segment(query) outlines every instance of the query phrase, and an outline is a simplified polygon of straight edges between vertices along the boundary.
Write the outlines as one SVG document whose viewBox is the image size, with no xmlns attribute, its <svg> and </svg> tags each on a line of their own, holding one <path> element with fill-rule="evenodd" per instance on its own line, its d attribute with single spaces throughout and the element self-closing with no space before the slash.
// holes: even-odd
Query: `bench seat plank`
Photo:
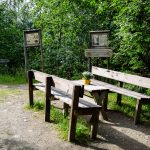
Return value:
<svg viewBox="0 0 150 150">
<path fill-rule="evenodd" d="M 71 96 L 67 94 L 63 94 L 65 93 L 63 91 L 59 91 L 56 89 L 52 88 L 52 90 L 51 94 L 55 96 L 57 98 L 66 103 L 70 106 L 71 106 L 72 102 Z M 93 108 L 95 109 L 100 108 L 102 107 L 89 101 L 87 101 L 87 99 L 89 100 L 91 99 L 86 96 L 83 96 L 85 97 L 79 99 L 79 102 L 78 107 L 83 108 Z M 40 90 L 44 92 L 45 92 L 45 85 L 42 83 L 35 83 L 37 84 L 33 84 L 35 88 Z"/>
<path fill-rule="evenodd" d="M 144 94 L 129 90 L 124 88 L 118 87 L 114 85 L 111 85 L 111 84 L 100 81 L 94 79 L 91 81 L 95 84 L 102 85 L 108 88 L 109 90 L 110 91 L 118 93 L 123 95 L 130 96 L 136 99 L 140 99 L 145 98 L 146 99 L 150 99 L 150 96 L 144 95 Z"/>
<path fill-rule="evenodd" d="M 34 86 L 34 88 L 42 91 L 45 92 L 45 85 L 42 83 L 36 83 L 32 85 Z"/>
<path fill-rule="evenodd" d="M 101 106 L 99 106 L 90 102 L 86 101 L 84 97 L 82 98 L 80 98 L 79 101 L 78 107 L 81 108 L 93 108 L 95 109 L 98 108 L 96 107 L 101 108 Z M 62 101 L 66 103 L 67 103 L 70 107 L 72 103 L 72 99 L 67 95 L 64 95 L 52 90 L 52 94 L 57 98 L 58 98 Z"/>
</svg>

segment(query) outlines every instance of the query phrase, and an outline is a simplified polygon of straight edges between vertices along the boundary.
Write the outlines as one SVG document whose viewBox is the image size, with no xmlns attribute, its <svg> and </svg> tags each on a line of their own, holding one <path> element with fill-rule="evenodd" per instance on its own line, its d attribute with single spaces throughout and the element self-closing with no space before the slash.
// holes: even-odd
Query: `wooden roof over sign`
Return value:
<svg viewBox="0 0 150 150">
<path fill-rule="evenodd" d="M 104 49 L 86 49 L 85 52 L 85 56 L 88 57 L 111 57 L 112 55 L 112 50 L 108 48 L 109 49 L 106 48 Z"/>
</svg>

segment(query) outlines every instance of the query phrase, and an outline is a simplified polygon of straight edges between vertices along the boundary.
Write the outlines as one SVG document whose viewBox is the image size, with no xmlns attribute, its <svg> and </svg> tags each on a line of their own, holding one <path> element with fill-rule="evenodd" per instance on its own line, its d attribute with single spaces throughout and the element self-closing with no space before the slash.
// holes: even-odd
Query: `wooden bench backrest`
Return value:
<svg viewBox="0 0 150 150">
<path fill-rule="evenodd" d="M 46 77 L 50 77 L 50 75 L 36 70 L 31 70 L 33 73 L 33 78 L 38 81 L 43 83 L 44 85 L 46 82 Z"/>
<path fill-rule="evenodd" d="M 66 79 L 61 78 L 53 75 L 51 75 L 54 83 L 55 85 L 54 86 L 55 88 L 68 94 L 68 95 L 72 95 L 74 90 L 75 86 L 80 86 L 81 88 L 79 96 L 82 97 L 83 97 L 84 86 L 78 85 L 73 83 L 73 82 Z"/>
<path fill-rule="evenodd" d="M 123 82 L 139 86 L 146 88 L 150 88 L 150 78 L 142 77 L 137 75 L 133 75 L 125 73 L 123 73 L 107 69 L 97 67 L 93 66 L 92 67 L 92 74 L 95 75 L 96 75 L 112 79 Z"/>
<path fill-rule="evenodd" d="M 72 82 L 66 79 L 61 78 L 56 76 L 41 72 L 36 70 L 32 70 L 33 74 L 33 78 L 36 80 L 42 82 L 45 86 L 46 82 L 46 78 L 48 77 L 52 77 L 53 83 L 51 86 L 52 86 L 59 90 L 64 92 L 69 95 L 72 95 L 73 93 L 74 87 L 76 86 L 78 85 L 76 85 Z M 79 85 L 81 86 L 80 95 L 78 96 L 83 97 L 84 86 Z"/>
</svg>

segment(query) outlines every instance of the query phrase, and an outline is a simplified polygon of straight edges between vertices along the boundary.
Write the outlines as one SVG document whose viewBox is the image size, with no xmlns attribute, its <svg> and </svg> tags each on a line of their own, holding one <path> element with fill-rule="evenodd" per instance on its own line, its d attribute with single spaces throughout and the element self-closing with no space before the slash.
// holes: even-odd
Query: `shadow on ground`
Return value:
<svg viewBox="0 0 150 150">
<path fill-rule="evenodd" d="M 90 148 L 98 150 L 99 149 L 122 149 L 127 150 L 125 149 L 140 150 L 148 150 L 150 149 L 150 145 L 147 145 L 148 141 L 150 137 L 150 126 L 144 126 L 140 124 L 141 125 L 134 125 L 134 122 L 132 118 L 129 118 L 127 117 L 123 114 L 118 112 L 112 111 L 108 111 L 107 113 L 109 117 L 109 121 L 107 122 L 100 122 L 99 124 L 98 133 L 98 137 L 96 140 L 92 140 L 88 139 L 87 142 L 77 143 L 80 145 L 84 147 L 90 147 Z M 146 138 L 140 140 L 139 136 Z M 98 147 L 103 147 L 101 148 Z M 146 141 L 147 139 L 147 143 Z"/>
<path fill-rule="evenodd" d="M 36 148 L 35 148 L 31 145 L 28 143 L 24 141 L 21 142 L 13 139 L 6 139 L 2 141 L 2 145 L 0 145 L 0 150 L 36 150 Z"/>
</svg>

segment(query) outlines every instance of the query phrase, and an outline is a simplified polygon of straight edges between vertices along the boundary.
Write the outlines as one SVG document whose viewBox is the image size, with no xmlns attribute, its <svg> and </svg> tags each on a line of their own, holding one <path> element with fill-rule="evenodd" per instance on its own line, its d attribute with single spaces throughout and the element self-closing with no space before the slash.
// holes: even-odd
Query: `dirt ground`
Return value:
<svg viewBox="0 0 150 150">
<path fill-rule="evenodd" d="M 16 94 L 11 94 L 7 96 L 2 100 L 0 102 L 0 150 L 61 150 L 89 150 L 93 149 L 98 150 L 130 150 L 150 150 L 150 126 L 145 126 L 141 125 L 135 126 L 132 119 L 125 116 L 125 115 L 118 112 L 108 111 L 107 114 L 109 118 L 109 122 L 99 122 L 98 136 L 97 140 L 90 140 L 86 143 L 78 144 L 72 143 L 62 140 L 59 136 L 59 132 L 55 128 L 53 123 L 48 123 L 44 122 L 44 115 L 24 108 L 24 104 L 28 102 L 28 93 L 26 85 L 14 86 L 8 86 L 0 85 L 0 90 L 5 89 L 11 89 L 17 88 L 20 92 Z"/>
</svg>

